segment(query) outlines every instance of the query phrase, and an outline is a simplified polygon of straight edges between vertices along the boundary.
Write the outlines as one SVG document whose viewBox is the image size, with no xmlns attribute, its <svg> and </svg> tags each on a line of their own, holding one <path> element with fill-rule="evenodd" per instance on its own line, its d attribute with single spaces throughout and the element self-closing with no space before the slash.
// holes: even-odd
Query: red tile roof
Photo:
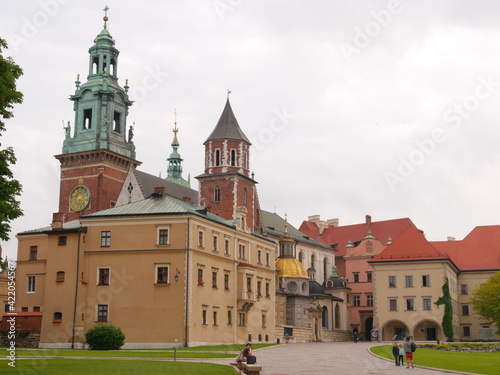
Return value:
<svg viewBox="0 0 500 375">
<path fill-rule="evenodd" d="M 438 250 L 448 253 L 451 258 L 460 270 L 464 271 L 477 270 L 500 270 L 500 226 L 477 226 L 461 241 L 441 241 L 432 243 Z"/>
<path fill-rule="evenodd" d="M 346 246 L 349 240 L 353 243 L 362 240 L 370 230 L 373 236 L 379 240 L 384 245 L 390 237 L 393 241 L 400 236 L 407 228 L 411 227 L 418 230 L 409 218 L 402 218 L 383 221 L 373 222 L 367 225 L 366 223 L 342 226 L 335 227 L 333 226 L 326 227 L 320 236 L 318 226 L 314 222 L 308 221 L 304 221 L 300 227 L 299 230 L 309 236 L 327 245 L 331 245 L 337 243 L 337 247 L 338 251 L 335 256 L 342 256 L 346 255 Z"/>
<path fill-rule="evenodd" d="M 394 242 L 378 255 L 373 258 L 370 262 L 378 262 L 416 260 L 426 260 L 449 259 L 449 256 L 445 253 L 438 251 L 425 237 L 420 231 L 413 227 L 408 227 Z"/>
</svg>

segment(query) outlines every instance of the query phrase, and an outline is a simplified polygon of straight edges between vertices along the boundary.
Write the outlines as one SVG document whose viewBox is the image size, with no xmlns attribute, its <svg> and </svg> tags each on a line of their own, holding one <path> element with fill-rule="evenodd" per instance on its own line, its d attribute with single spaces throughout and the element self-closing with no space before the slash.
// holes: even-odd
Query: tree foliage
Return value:
<svg viewBox="0 0 500 375">
<path fill-rule="evenodd" d="M 103 325 L 98 325 L 88 330 L 85 334 L 86 342 L 91 350 L 118 350 L 124 344 L 125 336 L 121 330 L 121 329 L 115 326 L 111 325 L 101 324 Z"/>
<path fill-rule="evenodd" d="M 487 282 L 483 284 L 473 292 L 471 299 L 471 304 L 475 312 L 483 318 L 497 326 L 497 334 L 500 334 L 500 272 L 498 272 L 490 277 Z"/>
<path fill-rule="evenodd" d="M 438 306 L 443 304 L 445 305 L 445 309 L 442 321 L 442 326 L 444 335 L 446 336 L 449 341 L 454 341 L 453 324 L 453 320 L 452 299 L 450 293 L 449 286 L 449 282 L 448 278 L 445 278 L 445 281 L 442 287 L 443 295 L 434 303 Z"/>
<path fill-rule="evenodd" d="M 0 149 L 0 239 L 5 241 L 9 239 L 9 234 L 11 230 L 10 222 L 16 218 L 22 215 L 20 204 L 15 198 L 22 192 L 22 187 L 19 181 L 15 180 L 12 172 L 9 167 L 17 162 L 12 146 L 5 149 Z M 3 49 L 7 48 L 7 44 L 4 40 L 0 38 L 0 137 L 2 132 L 5 131 L 5 120 L 13 117 L 12 109 L 14 104 L 23 102 L 23 94 L 16 90 L 16 81 L 23 73 L 22 69 L 9 57 L 3 57 Z"/>
</svg>

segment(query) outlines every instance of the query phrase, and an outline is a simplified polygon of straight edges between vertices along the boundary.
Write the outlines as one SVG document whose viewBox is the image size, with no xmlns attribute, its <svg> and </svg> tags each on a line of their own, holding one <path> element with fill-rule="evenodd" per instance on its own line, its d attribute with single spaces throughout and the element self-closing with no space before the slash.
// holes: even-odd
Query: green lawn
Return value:
<svg viewBox="0 0 500 375">
<path fill-rule="evenodd" d="M 500 352 L 484 353 L 466 353 L 446 351 L 431 349 L 426 349 L 418 348 L 414 354 L 415 364 L 435 368 L 489 375 L 498 375 L 500 366 Z M 392 354 L 392 345 L 384 345 L 382 346 L 375 346 L 370 349 L 373 353 L 381 356 L 385 358 L 393 359 Z"/>
<path fill-rule="evenodd" d="M 45 374 L 56 375 L 126 375 L 149 374 L 165 374 L 188 375 L 200 374 L 209 375 L 234 375 L 235 371 L 231 367 L 213 364 L 203 363 L 188 363 L 167 361 L 117 360 L 72 359 L 44 359 L 22 360 L 17 359 L 15 369 L 8 365 L 8 361 L 0 360 L 0 373 L 3 375 L 16 375 L 20 374 L 33 375 Z"/>
</svg>

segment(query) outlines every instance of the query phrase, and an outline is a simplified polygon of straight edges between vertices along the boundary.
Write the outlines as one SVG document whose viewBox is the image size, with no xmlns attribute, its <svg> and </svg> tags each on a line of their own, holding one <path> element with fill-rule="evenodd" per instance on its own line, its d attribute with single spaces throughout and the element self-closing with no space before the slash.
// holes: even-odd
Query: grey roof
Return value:
<svg viewBox="0 0 500 375">
<path fill-rule="evenodd" d="M 64 222 L 63 224 L 63 228 L 54 229 L 50 225 L 45 227 L 34 229 L 29 230 L 18 233 L 18 235 L 26 235 L 40 233 L 52 232 L 61 231 L 68 231 L 75 230 L 81 227 L 80 221 L 77 219 L 68 222 Z"/>
<path fill-rule="evenodd" d="M 160 197 L 155 197 L 153 196 L 143 200 L 107 209 L 89 214 L 81 217 L 81 219 L 96 217 L 108 217 L 131 216 L 153 216 L 177 214 L 192 214 L 203 217 L 212 221 L 233 227 L 232 221 L 224 219 L 217 215 L 211 213 L 207 211 L 206 207 L 191 204 L 167 195 Z"/>
<path fill-rule="evenodd" d="M 274 236 L 281 237 L 284 233 L 284 228 L 285 220 L 275 213 L 272 213 L 261 209 L 261 213 L 264 227 L 264 231 L 269 234 Z M 333 250 L 333 248 L 311 238 L 302 232 L 298 230 L 288 223 L 288 234 L 295 240 L 301 243 L 323 248 L 324 249 Z"/>
<path fill-rule="evenodd" d="M 165 194 L 180 199 L 182 199 L 186 197 L 190 199 L 194 204 L 198 204 L 198 192 L 192 189 L 156 176 L 138 170 L 134 170 L 135 173 L 143 191 L 145 197 L 150 196 L 154 191 L 155 187 L 165 187 Z"/>
<path fill-rule="evenodd" d="M 245 141 L 246 143 L 251 144 L 251 143 L 240 128 L 230 105 L 229 99 L 227 99 L 226 105 L 220 118 L 215 128 L 207 139 L 204 144 L 211 140 L 224 139 L 233 139 Z"/>
</svg>

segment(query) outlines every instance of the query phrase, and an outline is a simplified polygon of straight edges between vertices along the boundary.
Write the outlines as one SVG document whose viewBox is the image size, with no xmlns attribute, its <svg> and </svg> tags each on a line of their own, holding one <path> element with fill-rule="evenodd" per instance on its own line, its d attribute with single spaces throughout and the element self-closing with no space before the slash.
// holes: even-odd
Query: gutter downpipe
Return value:
<svg viewBox="0 0 500 375">
<path fill-rule="evenodd" d="M 187 250 L 186 259 L 186 274 L 185 278 L 186 282 L 185 287 L 186 298 L 185 303 L 185 341 L 184 346 L 188 348 L 189 326 L 189 321 L 188 317 L 189 317 L 188 311 L 189 295 L 189 280 L 190 270 L 189 272 L 190 258 L 190 216 L 187 219 L 187 237 L 186 252 Z"/>
</svg>

